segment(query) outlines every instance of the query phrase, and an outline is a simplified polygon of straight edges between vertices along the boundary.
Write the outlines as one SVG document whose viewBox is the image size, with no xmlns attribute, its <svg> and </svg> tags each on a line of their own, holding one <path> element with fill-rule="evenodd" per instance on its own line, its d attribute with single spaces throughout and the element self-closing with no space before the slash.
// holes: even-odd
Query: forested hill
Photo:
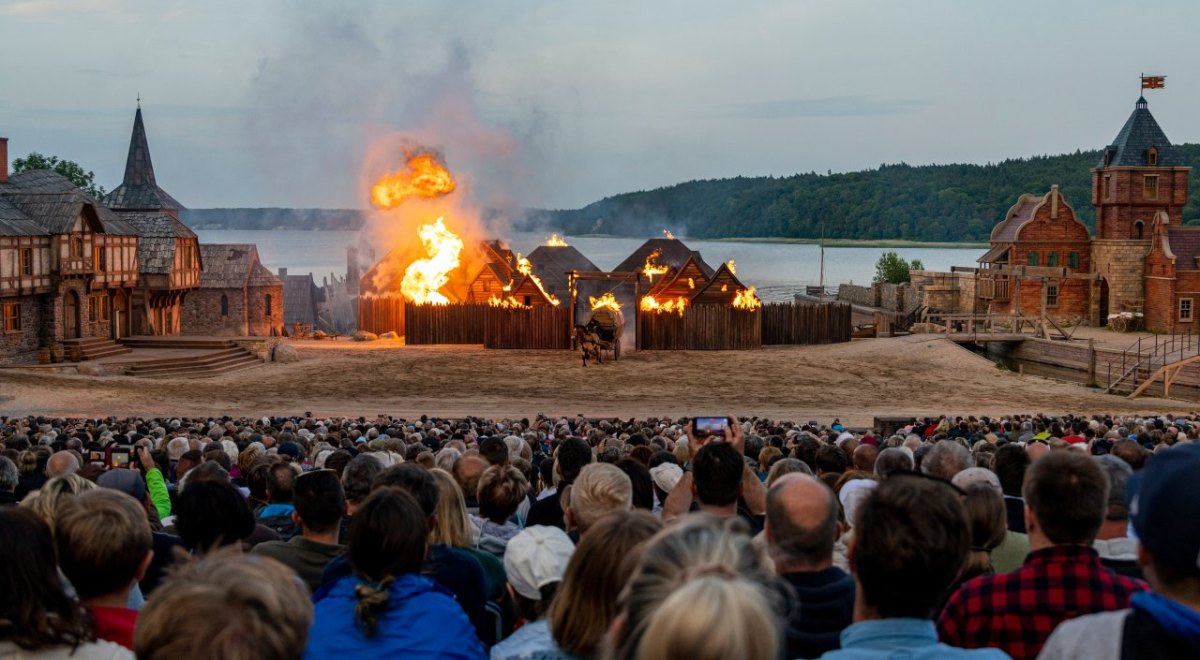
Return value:
<svg viewBox="0 0 1200 660">
<path fill-rule="evenodd" d="M 819 238 L 823 223 L 827 239 L 898 239 L 920 241 L 986 241 L 992 228 L 1022 193 L 1044 193 L 1056 182 L 1080 219 L 1093 227 L 1093 209 L 1090 203 L 1091 169 L 1101 160 L 1098 150 L 1064 155 L 1009 160 L 989 165 L 885 165 L 873 170 L 832 175 L 804 174 L 781 178 L 765 177 L 694 181 L 658 189 L 615 195 L 577 210 L 533 211 L 526 217 L 526 229 L 555 228 L 571 234 L 599 233 L 632 236 L 652 236 L 665 229 L 697 238 L 746 237 Z M 1189 203 L 1183 213 L 1186 224 L 1200 224 L 1200 182 L 1191 181 Z M 1185 162 L 1200 171 L 1200 144 L 1175 145 Z"/>
</svg>

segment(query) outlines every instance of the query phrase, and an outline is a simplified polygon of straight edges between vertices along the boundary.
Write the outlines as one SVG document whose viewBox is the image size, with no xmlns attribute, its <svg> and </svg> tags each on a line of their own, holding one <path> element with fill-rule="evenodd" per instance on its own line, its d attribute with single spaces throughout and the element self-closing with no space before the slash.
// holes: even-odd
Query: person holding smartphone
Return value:
<svg viewBox="0 0 1200 660">
<path fill-rule="evenodd" d="M 693 504 L 701 511 L 724 517 L 738 515 L 746 519 L 755 534 L 762 529 L 765 510 L 766 488 L 744 461 L 745 438 L 741 427 L 732 416 L 722 418 L 692 418 L 686 427 L 689 460 L 684 467 L 684 473 L 664 504 L 663 520 L 670 521 L 693 510 Z"/>
</svg>

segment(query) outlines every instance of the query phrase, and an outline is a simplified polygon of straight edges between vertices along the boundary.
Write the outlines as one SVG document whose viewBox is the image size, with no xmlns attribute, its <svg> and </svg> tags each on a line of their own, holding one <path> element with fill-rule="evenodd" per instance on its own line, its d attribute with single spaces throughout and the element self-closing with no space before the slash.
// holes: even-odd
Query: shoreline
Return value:
<svg viewBox="0 0 1200 660">
<path fill-rule="evenodd" d="M 955 242 L 913 241 L 901 239 L 826 239 L 824 243 L 826 248 L 926 248 L 971 250 L 986 249 L 991 245 L 986 242 Z M 821 244 L 821 239 L 778 237 L 732 237 L 710 238 L 679 236 L 680 241 L 744 243 L 759 244 L 784 244 L 817 245 Z M 662 236 L 641 237 L 607 234 L 563 234 L 567 238 L 621 239 L 645 240 Z"/>
</svg>

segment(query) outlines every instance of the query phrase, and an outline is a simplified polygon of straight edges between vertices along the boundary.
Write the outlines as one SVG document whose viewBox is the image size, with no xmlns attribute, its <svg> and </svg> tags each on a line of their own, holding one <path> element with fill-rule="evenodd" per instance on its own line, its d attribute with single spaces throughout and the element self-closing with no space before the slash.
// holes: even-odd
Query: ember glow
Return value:
<svg viewBox="0 0 1200 660">
<path fill-rule="evenodd" d="M 410 300 L 418 304 L 429 304 L 444 305 L 450 303 L 447 297 L 438 291 L 449 282 L 451 272 L 459 267 L 461 254 L 464 246 L 462 239 L 445 227 L 444 218 L 438 218 L 434 223 L 421 226 L 418 232 L 427 257 L 415 261 L 407 267 L 401 286 L 401 293 Z"/>
<path fill-rule="evenodd" d="M 658 301 L 653 295 L 646 295 L 641 300 L 640 307 L 643 312 L 664 313 L 676 313 L 682 316 L 686 309 L 688 300 L 681 296 L 673 299 L 669 299 L 663 302 Z"/>
<path fill-rule="evenodd" d="M 497 307 L 509 309 L 524 309 L 528 307 L 514 297 L 510 295 L 504 298 L 493 295 L 488 301 L 488 304 L 493 307 Z"/>
<path fill-rule="evenodd" d="M 562 236 L 556 233 L 552 233 L 546 240 L 545 245 L 551 247 L 567 247 L 568 245 Z"/>
<path fill-rule="evenodd" d="M 726 264 L 731 274 L 736 274 L 736 265 L 735 260 L 730 259 Z"/>
<path fill-rule="evenodd" d="M 617 312 L 622 308 L 611 291 L 598 298 L 589 296 L 589 302 L 591 310 L 596 310 L 602 308 L 607 308 Z"/>
<path fill-rule="evenodd" d="M 664 265 L 660 265 L 657 260 L 662 254 L 661 250 L 655 249 L 647 258 L 643 268 L 643 272 L 649 281 L 653 282 L 655 277 L 659 275 L 663 275 L 669 272 L 670 268 Z"/>
<path fill-rule="evenodd" d="M 454 192 L 456 184 L 449 171 L 430 152 L 408 156 L 405 170 L 384 176 L 371 187 L 371 201 L 377 206 L 384 209 L 393 209 L 413 198 L 433 199 Z"/>
<path fill-rule="evenodd" d="M 748 310 L 755 310 L 762 307 L 762 302 L 756 295 L 756 288 L 750 287 L 737 292 L 732 303 L 733 308 Z"/>
<path fill-rule="evenodd" d="M 675 239 L 675 237 L 671 231 L 663 229 L 663 233 L 666 239 L 673 240 Z"/>
</svg>

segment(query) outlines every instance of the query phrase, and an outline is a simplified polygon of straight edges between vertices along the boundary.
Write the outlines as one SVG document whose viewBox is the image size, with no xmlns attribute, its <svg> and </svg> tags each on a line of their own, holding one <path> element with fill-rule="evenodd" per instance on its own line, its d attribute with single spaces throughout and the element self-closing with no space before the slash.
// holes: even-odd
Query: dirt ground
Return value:
<svg viewBox="0 0 1200 660">
<path fill-rule="evenodd" d="M 0 414 L 75 416 L 140 415 L 246 415 L 314 413 L 320 415 L 442 415 L 526 416 L 536 414 L 606 416 L 758 415 L 784 419 L 828 421 L 835 417 L 850 425 L 869 425 L 875 415 L 997 414 L 1021 412 L 1188 412 L 1195 404 L 1157 399 L 1128 400 L 1074 385 L 1008 372 L 948 341 L 927 334 L 826 346 L 776 347 L 744 352 L 640 352 L 627 354 L 620 362 L 581 367 L 576 354 L 562 351 L 491 351 L 478 347 L 405 347 L 395 340 L 360 344 L 348 342 L 296 342 L 303 360 L 290 364 L 274 364 L 204 379 L 151 379 L 120 376 L 94 377 L 0 370 Z"/>
</svg>

